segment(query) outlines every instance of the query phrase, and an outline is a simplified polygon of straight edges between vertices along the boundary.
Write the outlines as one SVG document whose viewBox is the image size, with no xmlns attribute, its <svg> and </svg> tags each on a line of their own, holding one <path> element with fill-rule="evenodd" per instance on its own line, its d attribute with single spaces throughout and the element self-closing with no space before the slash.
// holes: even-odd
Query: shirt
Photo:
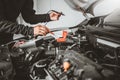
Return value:
<svg viewBox="0 0 120 80">
<path fill-rule="evenodd" d="M 33 35 L 33 28 L 28 26 L 26 26 L 19 24 L 15 23 L 17 18 L 21 12 L 23 18 L 26 22 L 31 24 L 35 24 L 39 22 L 46 22 L 50 21 L 50 19 L 49 14 L 35 14 L 35 10 L 33 8 L 33 0 L 0 0 L 0 44 L 3 44 L 8 42 L 12 40 L 13 36 L 13 34 L 22 34 L 26 36 L 31 35 Z"/>
</svg>

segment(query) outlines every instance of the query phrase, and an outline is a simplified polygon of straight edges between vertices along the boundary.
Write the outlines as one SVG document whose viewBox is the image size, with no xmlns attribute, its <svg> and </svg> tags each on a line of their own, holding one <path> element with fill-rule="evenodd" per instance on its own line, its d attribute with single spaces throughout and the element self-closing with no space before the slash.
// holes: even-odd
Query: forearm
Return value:
<svg viewBox="0 0 120 80">
<path fill-rule="evenodd" d="M 34 36 L 33 35 L 34 32 L 32 27 L 30 27 L 22 25 L 8 21 L 4 20 L 1 20 L 0 23 L 0 32 L 4 32 L 14 34 L 22 34 L 26 36 L 30 35 Z"/>
<path fill-rule="evenodd" d="M 28 23 L 32 24 L 36 24 L 42 22 L 46 22 L 51 21 L 50 18 L 49 14 L 36 14 L 36 12 L 33 8 L 33 0 L 26 0 L 26 2 L 23 7 L 21 11 L 22 16 L 24 20 Z"/>
<path fill-rule="evenodd" d="M 25 21 L 31 24 L 36 24 L 42 22 L 47 22 L 51 21 L 50 18 L 49 14 L 27 14 L 25 15 L 26 14 L 22 15 Z"/>
</svg>

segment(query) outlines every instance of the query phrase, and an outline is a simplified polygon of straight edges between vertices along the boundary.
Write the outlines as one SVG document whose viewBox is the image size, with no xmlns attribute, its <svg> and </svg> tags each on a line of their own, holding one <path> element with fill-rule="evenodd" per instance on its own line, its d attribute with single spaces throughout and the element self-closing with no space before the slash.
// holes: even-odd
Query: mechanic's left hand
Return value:
<svg viewBox="0 0 120 80">
<path fill-rule="evenodd" d="M 53 21 L 59 20 L 59 19 L 61 15 L 61 13 L 56 12 L 52 11 L 49 15 L 50 15 L 50 19 Z"/>
</svg>

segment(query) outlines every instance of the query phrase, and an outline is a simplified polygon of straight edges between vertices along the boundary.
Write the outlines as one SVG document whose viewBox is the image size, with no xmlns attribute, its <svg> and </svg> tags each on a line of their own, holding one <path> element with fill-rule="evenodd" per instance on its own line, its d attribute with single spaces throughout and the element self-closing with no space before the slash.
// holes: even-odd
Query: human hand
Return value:
<svg viewBox="0 0 120 80">
<path fill-rule="evenodd" d="M 49 31 L 49 30 L 46 26 L 40 25 L 38 25 L 34 27 L 34 36 L 36 36 L 40 35 L 44 36 L 51 31 Z"/>
<path fill-rule="evenodd" d="M 51 9 L 51 13 L 48 15 L 50 15 L 50 19 L 54 21 L 59 20 L 60 16 L 65 14 L 63 14 L 63 13 L 52 10 Z"/>
</svg>

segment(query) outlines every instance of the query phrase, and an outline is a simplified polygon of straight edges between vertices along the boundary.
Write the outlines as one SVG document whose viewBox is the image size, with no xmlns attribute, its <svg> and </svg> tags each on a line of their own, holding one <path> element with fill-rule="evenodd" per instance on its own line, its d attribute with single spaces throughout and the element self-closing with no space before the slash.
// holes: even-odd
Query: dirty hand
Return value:
<svg viewBox="0 0 120 80">
<path fill-rule="evenodd" d="M 46 26 L 40 25 L 38 25 L 34 27 L 34 36 L 36 36 L 40 35 L 44 36 L 51 31 L 49 31 L 49 30 Z"/>
</svg>

